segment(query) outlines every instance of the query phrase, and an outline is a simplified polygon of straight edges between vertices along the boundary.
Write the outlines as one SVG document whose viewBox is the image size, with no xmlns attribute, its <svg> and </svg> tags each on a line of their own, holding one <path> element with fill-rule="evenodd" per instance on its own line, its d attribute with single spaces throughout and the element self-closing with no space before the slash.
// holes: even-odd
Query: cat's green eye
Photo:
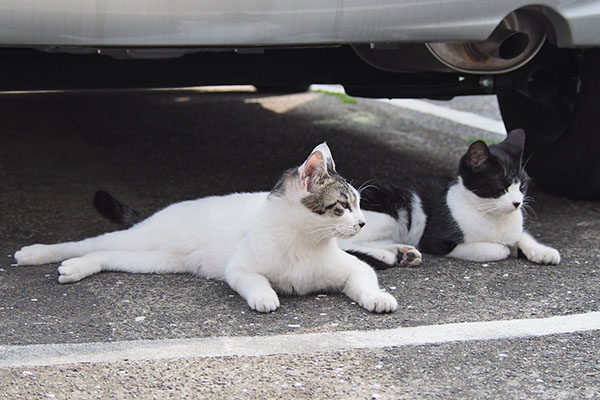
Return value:
<svg viewBox="0 0 600 400">
<path fill-rule="evenodd" d="M 344 201 L 340 201 L 339 203 L 342 207 L 346 209 L 351 210 L 351 208 L 348 202 Z"/>
</svg>

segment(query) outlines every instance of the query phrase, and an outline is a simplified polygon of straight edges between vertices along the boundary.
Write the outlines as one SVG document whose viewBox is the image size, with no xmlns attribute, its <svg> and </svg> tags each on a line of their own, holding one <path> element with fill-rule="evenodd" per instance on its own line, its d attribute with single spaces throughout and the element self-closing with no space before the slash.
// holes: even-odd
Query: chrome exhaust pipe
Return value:
<svg viewBox="0 0 600 400">
<path fill-rule="evenodd" d="M 514 70 L 525 64 L 535 56 L 545 41 L 546 35 L 540 24 L 532 14 L 523 10 L 518 10 L 506 16 L 486 41 L 473 42 L 434 42 L 425 44 L 430 52 L 443 64 L 457 71 L 478 74 L 501 73 Z"/>
</svg>

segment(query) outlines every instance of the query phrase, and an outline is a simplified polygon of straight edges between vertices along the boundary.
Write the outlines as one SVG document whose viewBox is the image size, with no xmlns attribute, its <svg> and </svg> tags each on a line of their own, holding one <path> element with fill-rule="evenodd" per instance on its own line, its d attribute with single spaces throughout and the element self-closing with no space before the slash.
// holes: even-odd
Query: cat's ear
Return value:
<svg viewBox="0 0 600 400">
<path fill-rule="evenodd" d="M 315 147 L 311 153 L 311 155 L 315 153 L 315 152 L 319 152 L 323 155 L 327 168 L 331 170 L 335 171 L 335 163 L 333 159 L 333 157 L 329 148 L 326 142 L 323 142 Z"/>
<path fill-rule="evenodd" d="M 525 134 L 524 130 L 519 128 L 512 130 L 507 134 L 507 138 L 499 144 L 507 153 L 520 157 L 523 151 L 525 143 Z"/>
<path fill-rule="evenodd" d="M 504 141 L 504 143 L 508 143 L 517 147 L 522 148 L 524 148 L 523 147 L 525 143 L 525 132 L 523 129 L 519 128 L 518 129 L 514 129 L 510 131 L 507 135 L 507 137 Z"/>
<path fill-rule="evenodd" d="M 315 186 L 322 178 L 328 174 L 328 167 L 335 172 L 335 165 L 329 148 L 325 142 L 315 147 L 305 162 L 299 167 L 299 171 L 302 182 L 310 193 L 312 192 Z"/>
<path fill-rule="evenodd" d="M 468 167 L 469 167 L 473 170 L 478 170 L 486 163 L 490 156 L 490 152 L 486 144 L 482 141 L 476 141 L 470 145 L 464 157 L 464 159 Z"/>
</svg>

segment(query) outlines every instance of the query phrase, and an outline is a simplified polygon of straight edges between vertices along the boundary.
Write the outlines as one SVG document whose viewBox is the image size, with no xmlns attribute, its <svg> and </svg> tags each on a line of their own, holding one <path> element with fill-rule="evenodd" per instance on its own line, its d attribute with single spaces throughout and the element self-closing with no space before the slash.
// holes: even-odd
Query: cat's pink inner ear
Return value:
<svg viewBox="0 0 600 400">
<path fill-rule="evenodd" d="M 321 175 L 324 171 L 324 159 L 323 154 L 319 151 L 314 151 L 305 162 L 302 169 L 302 181 L 306 186 L 308 191 L 311 191 L 312 186 Z"/>
<path fill-rule="evenodd" d="M 470 146 L 468 150 L 469 163 L 473 167 L 478 167 L 485 163 L 489 156 L 489 151 L 487 147 L 484 142 L 478 141 Z"/>
</svg>

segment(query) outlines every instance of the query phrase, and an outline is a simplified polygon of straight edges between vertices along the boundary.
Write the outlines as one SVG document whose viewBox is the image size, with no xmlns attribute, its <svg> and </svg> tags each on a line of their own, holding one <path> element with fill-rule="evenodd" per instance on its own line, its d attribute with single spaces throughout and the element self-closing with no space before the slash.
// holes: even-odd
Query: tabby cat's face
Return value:
<svg viewBox="0 0 600 400">
<path fill-rule="evenodd" d="M 318 241 L 332 236 L 344 238 L 350 237 L 358 233 L 365 224 L 365 218 L 360 208 L 360 194 L 347 181 L 336 172 L 334 163 L 327 145 L 323 143 L 315 148 L 303 165 L 298 168 L 287 171 L 270 194 L 289 200 L 288 204 L 295 209 L 294 214 L 302 220 L 306 231 L 314 235 Z"/>
<path fill-rule="evenodd" d="M 350 237 L 358 233 L 365 224 L 365 218 L 360 208 L 360 196 L 358 192 L 340 176 L 335 171 L 331 171 L 319 184 L 314 187 L 314 190 L 302 198 L 301 202 L 304 207 L 311 212 L 313 223 L 321 228 L 324 232 L 328 232 L 337 237 L 346 238 Z"/>
</svg>

